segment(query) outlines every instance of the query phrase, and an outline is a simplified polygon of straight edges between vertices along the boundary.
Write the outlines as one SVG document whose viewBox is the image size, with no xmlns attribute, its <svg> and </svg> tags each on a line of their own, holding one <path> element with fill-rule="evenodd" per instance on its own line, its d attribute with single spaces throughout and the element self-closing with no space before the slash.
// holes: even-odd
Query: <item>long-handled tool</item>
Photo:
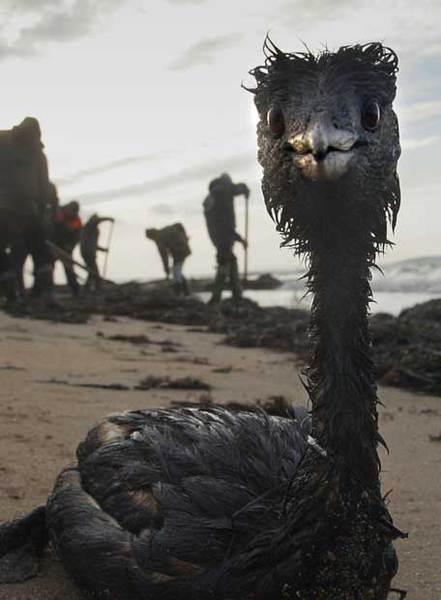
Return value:
<svg viewBox="0 0 441 600">
<path fill-rule="evenodd" d="M 52 242 L 46 239 L 46 244 L 54 253 L 60 260 L 69 262 L 71 264 L 80 268 L 88 273 L 93 275 L 88 267 L 72 258 L 70 254 Z M 107 283 L 115 285 L 113 281 L 105 279 L 101 277 L 101 280 Z"/>
<path fill-rule="evenodd" d="M 243 281 L 247 283 L 248 271 L 248 249 L 249 245 L 248 241 L 249 235 L 249 194 L 245 198 L 245 241 L 246 243 L 244 247 L 244 270 Z"/>
</svg>

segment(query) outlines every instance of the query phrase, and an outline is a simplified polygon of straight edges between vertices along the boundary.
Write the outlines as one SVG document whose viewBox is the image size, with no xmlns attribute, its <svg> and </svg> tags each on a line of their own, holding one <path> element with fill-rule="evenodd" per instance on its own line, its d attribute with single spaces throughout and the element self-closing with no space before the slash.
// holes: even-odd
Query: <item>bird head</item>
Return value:
<svg viewBox="0 0 441 600">
<path fill-rule="evenodd" d="M 259 161 L 263 168 L 263 191 L 267 208 L 285 239 L 285 243 L 293 245 L 298 252 L 309 251 L 311 240 L 322 232 L 324 220 L 328 229 L 336 231 L 347 223 L 352 227 L 363 226 L 378 246 L 387 243 L 387 221 L 395 222 L 400 200 L 399 186 L 396 167 L 400 152 L 398 124 L 392 105 L 396 91 L 397 57 L 393 51 L 378 43 L 341 47 L 336 53 L 325 50 L 316 55 L 308 51 L 296 53 L 284 53 L 267 38 L 264 47 L 266 58 L 265 64 L 252 70 L 256 85 L 252 90 L 259 115 L 258 129 Z"/>
</svg>

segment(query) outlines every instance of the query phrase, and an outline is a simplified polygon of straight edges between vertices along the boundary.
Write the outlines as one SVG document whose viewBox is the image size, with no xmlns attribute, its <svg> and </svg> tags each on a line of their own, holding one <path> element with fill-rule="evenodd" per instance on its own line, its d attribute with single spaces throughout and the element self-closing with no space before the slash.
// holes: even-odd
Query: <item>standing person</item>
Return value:
<svg viewBox="0 0 441 600">
<path fill-rule="evenodd" d="M 16 235 L 10 246 L 10 257 L 16 273 L 18 292 L 21 300 L 25 300 L 24 266 L 27 258 L 32 252 L 32 244 L 29 236 L 23 235 Z M 59 204 L 58 194 L 56 186 L 50 182 L 49 185 L 49 193 L 42 205 L 41 210 L 41 217 L 46 239 L 51 239 L 53 236 L 53 229 L 55 218 Z M 49 251 L 46 245 L 44 252 L 49 257 Z M 38 282 L 36 287 L 35 284 L 33 292 L 35 294 L 38 287 Z"/>
<path fill-rule="evenodd" d="M 52 256 L 47 244 L 46 216 L 47 208 L 51 204 L 52 192 L 49 180 L 47 160 L 43 150 L 40 125 L 37 119 L 27 116 L 21 123 L 11 129 L 0 132 L 0 286 L 9 304 L 14 304 L 19 296 L 18 283 L 14 259 L 10 251 L 15 244 L 31 254 L 33 259 L 35 284 L 42 299 L 50 305 L 54 305 L 52 270 Z"/>
<path fill-rule="evenodd" d="M 170 274 L 170 269 L 169 260 L 171 256 L 173 261 L 172 270 L 173 287 L 177 295 L 188 295 L 189 291 L 187 282 L 183 274 L 183 265 L 185 260 L 191 253 L 187 234 L 184 227 L 180 222 L 160 229 L 150 228 L 145 231 L 146 237 L 155 242 L 162 260 L 165 273 L 168 279 Z"/>
<path fill-rule="evenodd" d="M 108 221 L 113 223 L 114 219 L 110 217 L 100 217 L 94 213 L 85 224 L 81 232 L 80 245 L 80 249 L 81 255 L 89 271 L 85 286 L 86 291 L 92 288 L 96 291 L 101 291 L 101 279 L 96 260 L 97 251 L 108 252 L 107 248 L 100 247 L 98 244 L 99 234 L 99 224 L 103 222 Z"/>
<path fill-rule="evenodd" d="M 205 199 L 203 205 L 207 228 L 211 240 L 217 251 L 217 271 L 213 286 L 213 290 L 209 304 L 216 304 L 220 302 L 227 278 L 229 279 L 232 292 L 233 300 L 238 301 L 243 297 L 238 268 L 237 259 L 233 252 L 234 242 L 239 242 L 246 248 L 247 242 L 237 233 L 234 206 L 234 196 L 243 195 L 248 199 L 250 191 L 246 184 L 242 183 L 234 184 L 230 176 L 225 173 L 218 178 L 211 181 L 209 185 L 209 194 Z"/>
<path fill-rule="evenodd" d="M 74 200 L 67 204 L 58 208 L 55 215 L 52 239 L 53 243 L 67 254 L 73 260 L 73 252 L 77 244 L 79 243 L 82 226 L 82 222 L 79 214 L 80 206 L 78 201 Z M 68 284 L 73 296 L 78 297 L 80 290 L 80 286 L 74 268 L 73 263 L 67 259 L 55 256 L 55 262 L 58 258 L 62 262 Z"/>
</svg>

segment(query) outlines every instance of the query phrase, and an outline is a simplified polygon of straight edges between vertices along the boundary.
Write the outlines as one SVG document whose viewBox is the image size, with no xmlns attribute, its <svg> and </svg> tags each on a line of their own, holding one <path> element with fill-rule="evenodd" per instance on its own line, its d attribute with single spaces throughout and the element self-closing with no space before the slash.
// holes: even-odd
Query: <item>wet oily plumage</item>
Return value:
<svg viewBox="0 0 441 600">
<path fill-rule="evenodd" d="M 316 441 L 307 445 L 305 427 L 291 416 L 271 417 L 262 413 L 233 413 L 221 409 L 203 410 L 178 409 L 131 412 L 111 416 L 94 428 L 78 449 L 78 464 L 61 474 L 45 511 L 51 539 L 66 568 L 80 587 L 93 593 L 94 597 L 118 599 L 252 600 L 386 600 L 397 564 L 391 541 L 398 535 L 380 493 L 376 398 L 366 311 L 370 300 L 369 271 L 377 251 L 387 244 L 387 219 L 395 220 L 400 201 L 396 165 L 399 153 L 397 122 L 391 106 L 395 91 L 396 56 L 379 44 L 342 48 L 337 52 L 286 54 L 266 42 L 267 63 L 252 72 L 256 79 L 255 101 L 261 118 L 258 127 L 259 159 L 264 171 L 263 190 L 267 206 L 287 244 L 309 259 L 309 287 L 314 296 L 311 327 L 314 346 L 306 381 L 312 404 L 312 433 Z"/>
<path fill-rule="evenodd" d="M 394 227 L 400 203 L 400 192 L 396 167 L 400 152 L 398 125 L 392 106 L 396 89 L 397 56 L 379 43 L 341 48 L 335 53 L 325 51 L 317 56 L 307 53 L 284 54 L 267 39 L 265 65 L 252 70 L 258 84 L 253 90 L 260 119 L 258 126 L 259 160 L 264 170 L 263 191 L 267 208 L 283 237 L 283 244 L 293 247 L 296 253 L 305 255 L 309 263 L 308 286 L 313 295 L 311 322 L 313 350 L 307 373 L 307 385 L 313 406 L 313 434 L 332 459 L 326 463 L 307 453 L 300 468 L 292 491 L 294 502 L 291 517 L 294 532 L 301 530 L 306 517 L 314 523 L 310 536 L 344 525 L 349 536 L 335 543 L 334 555 L 342 553 L 335 567 L 335 581 L 327 580 L 327 592 L 320 592 L 317 584 L 303 597 L 384 598 L 389 584 L 386 564 L 391 568 L 396 559 L 390 541 L 396 534 L 380 495 L 378 445 L 382 440 L 378 431 L 377 400 L 367 315 L 371 294 L 369 280 L 376 253 L 388 245 L 387 230 L 388 220 Z M 346 548 L 351 548 L 354 564 L 345 563 Z M 327 511 L 327 519 L 319 512 L 324 505 Z M 300 510 L 295 505 L 296 498 L 303 503 Z M 320 580 L 320 569 L 315 573 Z"/>
<path fill-rule="evenodd" d="M 278 525 L 286 491 L 304 451 L 304 435 L 296 419 L 269 417 L 262 413 L 230 413 L 224 410 L 179 409 L 133 412 L 111 416 L 92 430 L 78 449 L 78 466 L 61 474 L 48 505 L 48 523 L 55 549 L 80 587 L 94 590 L 105 598 L 110 588 L 112 598 L 196 598 L 231 597 L 230 571 L 237 555 L 262 526 Z"/>
<path fill-rule="evenodd" d="M 392 107 L 395 94 L 396 55 L 389 49 L 377 44 L 341 48 L 335 53 L 325 51 L 317 57 L 309 53 L 284 54 L 267 40 L 265 47 L 267 58 L 265 65 L 252 71 L 257 83 L 253 90 L 260 119 L 258 126 L 259 160 L 264 170 L 263 191 L 267 209 L 277 223 L 286 243 L 292 244 L 299 253 L 310 252 L 316 244 L 335 234 L 334 226 L 340 231 L 346 226 L 360 225 L 364 233 L 371 235 L 377 248 L 387 241 L 387 217 L 394 225 L 400 202 L 400 194 L 396 166 L 400 151 L 397 119 Z M 372 117 L 376 106 L 379 110 L 379 121 Z M 330 161 L 328 173 L 322 167 Z M 349 246 L 351 239 L 344 238 L 344 242 Z"/>
<path fill-rule="evenodd" d="M 397 119 L 392 107 L 396 89 L 397 58 L 393 51 L 377 43 L 340 48 L 335 54 L 325 51 L 316 57 L 309 53 L 284 54 L 267 39 L 265 46 L 267 56 L 266 65 L 252 70 L 258 85 L 253 91 L 260 118 L 258 126 L 259 160 L 264 170 L 263 189 L 266 205 L 284 239 L 284 243 L 309 259 L 308 286 L 313 295 L 312 331 L 315 338 L 314 351 L 309 370 L 309 386 L 316 414 L 315 432 L 328 438 L 325 443 L 365 443 L 371 446 L 369 460 L 362 454 L 356 469 L 370 469 L 371 477 L 376 478 L 378 463 L 376 445 L 378 439 L 374 374 L 370 356 L 367 323 L 367 307 L 371 298 L 369 280 L 376 253 L 388 245 L 387 226 L 389 220 L 394 227 L 400 203 L 400 192 L 396 167 L 400 149 Z M 365 418 L 354 400 L 358 395 L 365 406 Z M 360 453 L 353 454 L 351 446 L 346 449 L 354 461 Z M 322 419 L 317 414 L 323 411 L 328 412 Z"/>
</svg>

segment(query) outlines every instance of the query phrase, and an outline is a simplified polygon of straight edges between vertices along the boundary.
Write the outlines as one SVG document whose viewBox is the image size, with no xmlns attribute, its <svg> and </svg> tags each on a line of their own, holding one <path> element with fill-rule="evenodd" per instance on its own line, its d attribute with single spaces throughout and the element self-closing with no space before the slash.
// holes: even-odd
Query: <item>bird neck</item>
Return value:
<svg viewBox="0 0 441 600">
<path fill-rule="evenodd" d="M 366 481 L 378 480 L 379 462 L 377 447 L 379 439 L 377 417 L 377 397 L 368 326 L 368 309 L 371 298 L 370 271 L 375 255 L 375 251 L 370 236 L 352 232 L 347 235 L 341 232 L 327 240 L 321 239 L 311 254 L 309 277 L 309 287 L 313 294 L 311 321 L 311 330 L 314 347 L 308 371 L 308 382 L 313 408 L 313 435 L 325 450 L 340 474 L 345 473 L 350 477 L 359 477 Z"/>
</svg>

